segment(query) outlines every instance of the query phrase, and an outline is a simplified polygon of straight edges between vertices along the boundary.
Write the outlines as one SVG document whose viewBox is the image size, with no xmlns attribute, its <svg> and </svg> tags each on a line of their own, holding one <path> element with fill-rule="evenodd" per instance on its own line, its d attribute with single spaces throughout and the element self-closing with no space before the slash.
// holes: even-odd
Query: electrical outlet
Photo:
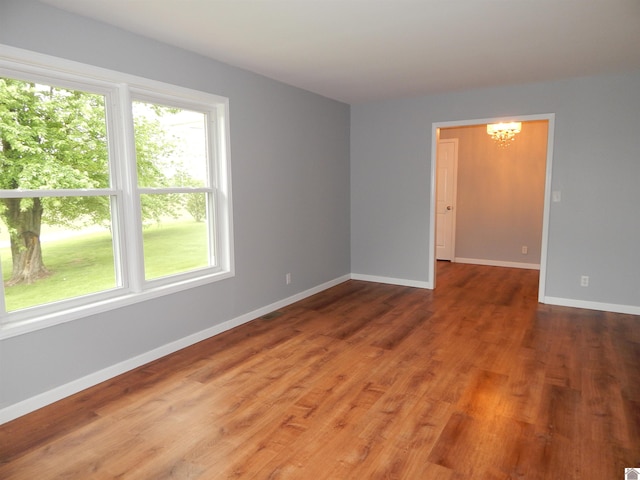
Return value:
<svg viewBox="0 0 640 480">
<path fill-rule="evenodd" d="M 583 287 L 588 287 L 589 285 L 589 276 L 583 275 L 580 280 L 580 286 Z"/>
<path fill-rule="evenodd" d="M 287 273 L 285 276 L 285 281 L 287 285 L 291 284 L 291 273 Z"/>
<path fill-rule="evenodd" d="M 528 254 L 528 246 L 522 246 L 521 252 L 525 255 Z"/>
</svg>

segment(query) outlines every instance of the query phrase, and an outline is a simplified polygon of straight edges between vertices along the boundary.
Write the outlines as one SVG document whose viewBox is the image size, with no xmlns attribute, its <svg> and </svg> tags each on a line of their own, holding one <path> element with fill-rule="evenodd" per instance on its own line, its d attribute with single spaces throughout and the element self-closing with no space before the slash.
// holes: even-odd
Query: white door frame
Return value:
<svg viewBox="0 0 640 480">
<path fill-rule="evenodd" d="M 432 289 L 436 287 L 435 267 L 436 249 L 435 242 L 436 196 L 435 192 L 436 180 L 437 145 L 439 138 L 439 129 L 444 128 L 479 125 L 509 121 L 531 121 L 544 120 L 548 121 L 547 150 L 544 204 L 542 230 L 538 301 L 544 303 L 546 288 L 546 277 L 547 255 L 552 172 L 553 149 L 555 122 L 555 114 L 523 115 L 458 121 L 438 122 L 432 123 L 431 154 L 430 200 L 429 241 L 429 256 L 428 275 Z"/>
</svg>

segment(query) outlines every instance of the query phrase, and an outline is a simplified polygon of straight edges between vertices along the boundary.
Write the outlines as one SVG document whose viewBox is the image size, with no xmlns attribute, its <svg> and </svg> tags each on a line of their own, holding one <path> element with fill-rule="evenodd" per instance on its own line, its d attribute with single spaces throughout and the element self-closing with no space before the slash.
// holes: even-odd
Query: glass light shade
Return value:
<svg viewBox="0 0 640 480">
<path fill-rule="evenodd" d="M 509 142 L 514 140 L 515 135 L 521 132 L 521 122 L 506 122 L 508 123 L 487 124 L 487 133 L 495 140 L 501 145 L 505 145 Z"/>
</svg>

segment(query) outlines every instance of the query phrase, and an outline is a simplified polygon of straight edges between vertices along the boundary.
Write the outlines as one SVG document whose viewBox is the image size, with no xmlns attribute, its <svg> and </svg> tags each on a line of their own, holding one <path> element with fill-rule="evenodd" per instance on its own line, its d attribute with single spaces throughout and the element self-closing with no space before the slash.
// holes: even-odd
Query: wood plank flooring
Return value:
<svg viewBox="0 0 640 480">
<path fill-rule="evenodd" d="M 438 285 L 435 291 L 357 281 L 349 281 L 262 318 L 202 342 L 9 423 L 0 427 L 0 479 L 15 479 L 441 479 L 554 479 L 604 480 L 623 479 L 625 467 L 640 467 L 640 317 L 536 304 L 538 271 L 442 263 L 438 264 Z"/>
</svg>

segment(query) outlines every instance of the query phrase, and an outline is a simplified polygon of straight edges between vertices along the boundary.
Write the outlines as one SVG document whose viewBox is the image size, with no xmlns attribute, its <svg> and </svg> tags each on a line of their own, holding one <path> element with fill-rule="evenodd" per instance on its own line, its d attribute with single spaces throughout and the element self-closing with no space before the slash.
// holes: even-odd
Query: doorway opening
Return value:
<svg viewBox="0 0 640 480">
<path fill-rule="evenodd" d="M 537 232 L 528 232 L 528 240 L 520 241 L 510 237 L 510 249 L 515 248 L 514 243 L 518 243 L 517 248 L 525 261 L 519 263 L 516 257 L 507 257 L 508 261 L 488 261 L 486 265 L 513 266 L 524 268 L 538 268 L 538 264 L 533 265 L 530 259 L 539 255 L 538 301 L 544 302 L 547 255 L 547 250 L 553 150 L 554 114 L 523 115 L 506 118 L 490 118 L 451 122 L 441 122 L 432 124 L 431 181 L 430 240 L 429 278 L 436 289 L 436 258 L 443 258 L 461 262 L 482 264 L 482 252 L 475 254 L 462 240 L 464 232 L 474 222 L 482 222 L 477 213 L 487 214 L 493 210 L 495 215 L 505 215 L 501 220 L 504 225 L 515 223 L 514 228 L 524 230 L 511 236 L 516 236 L 531 226 L 525 215 L 520 218 L 516 207 L 521 188 L 516 188 L 517 181 L 526 186 L 528 172 L 524 171 L 516 174 L 525 178 L 509 178 L 510 170 L 517 158 L 511 158 L 515 143 L 526 138 L 517 139 L 510 147 L 500 148 L 491 144 L 491 140 L 486 133 L 486 124 L 508 121 L 515 121 L 546 126 L 546 131 L 537 136 L 536 144 L 530 144 L 528 139 L 519 147 L 521 155 L 528 148 L 546 149 L 545 171 L 539 173 L 543 182 L 542 223 Z M 466 188 L 476 175 L 479 179 L 472 193 L 466 192 L 466 203 L 478 203 L 475 218 L 468 207 L 459 212 L 456 205 L 456 178 L 458 166 L 446 159 L 438 158 L 440 141 L 447 145 L 448 151 L 456 153 L 474 135 L 483 146 L 472 156 L 476 165 L 467 166 L 466 177 L 459 188 Z M 492 224 L 491 217 L 486 217 L 481 231 L 487 237 L 478 239 L 480 249 L 500 251 L 500 241 L 495 241 L 501 227 Z M 448 217 L 453 220 L 453 231 L 438 231 L 437 225 Z M 454 197 L 443 195 L 443 178 L 454 179 L 453 186 L 448 187 Z M 456 214 L 467 220 L 460 224 L 466 226 L 456 230 Z M 510 191 L 496 192 L 499 185 L 505 186 L 505 182 Z M 459 234 L 460 256 L 456 250 L 456 234 Z M 446 239 L 453 243 L 443 249 L 443 243 Z M 491 157 L 492 164 L 488 164 L 485 157 Z M 489 237 L 495 244 L 486 244 Z M 458 138 L 458 142 L 452 142 L 452 138 Z M 531 248 L 531 257 L 526 256 Z M 493 150 L 483 152 L 482 148 Z M 438 165 L 445 166 L 438 171 Z M 443 176 L 443 170 L 450 173 Z M 519 227 L 516 222 L 523 222 Z M 467 245 L 470 238 L 467 234 Z M 531 240 L 532 236 L 539 240 Z"/>
</svg>

